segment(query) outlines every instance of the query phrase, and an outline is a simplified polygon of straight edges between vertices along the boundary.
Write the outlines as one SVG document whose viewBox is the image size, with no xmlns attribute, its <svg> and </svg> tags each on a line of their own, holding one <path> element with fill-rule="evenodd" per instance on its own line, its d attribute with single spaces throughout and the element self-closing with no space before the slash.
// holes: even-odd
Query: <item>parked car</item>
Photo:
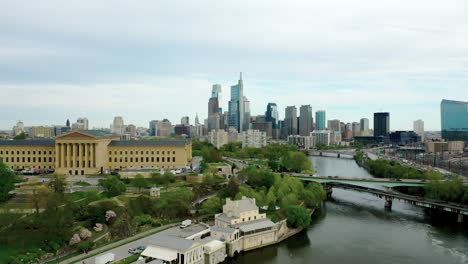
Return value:
<svg viewBox="0 0 468 264">
<path fill-rule="evenodd" d="M 144 246 L 138 246 L 136 249 L 142 252 L 143 251 L 147 248 Z"/>
<path fill-rule="evenodd" d="M 192 223 L 192 221 L 190 220 L 186 220 L 182 221 L 182 222 L 180 226 L 180 228 L 185 228 L 191 225 Z"/>
<path fill-rule="evenodd" d="M 128 251 L 128 253 L 133 254 L 137 254 L 140 252 L 138 250 L 134 248 L 130 248 Z"/>
</svg>

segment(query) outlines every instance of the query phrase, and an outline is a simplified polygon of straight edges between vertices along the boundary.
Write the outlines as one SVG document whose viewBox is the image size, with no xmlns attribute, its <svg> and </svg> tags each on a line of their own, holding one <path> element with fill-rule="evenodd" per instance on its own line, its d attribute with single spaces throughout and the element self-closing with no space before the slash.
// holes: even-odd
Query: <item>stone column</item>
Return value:
<svg viewBox="0 0 468 264">
<path fill-rule="evenodd" d="M 60 167 L 59 166 L 60 159 L 59 161 L 60 154 L 60 145 L 56 143 L 55 146 L 55 153 L 54 157 L 55 161 L 54 163 L 54 167 L 56 168 Z M 48 163 L 48 160 L 47 161 Z"/>
<path fill-rule="evenodd" d="M 84 143 L 84 162 L 85 160 L 84 168 L 88 168 L 88 161 L 89 157 L 88 152 L 89 151 L 88 147 L 88 143 Z"/>
<path fill-rule="evenodd" d="M 66 163 L 64 159 L 65 159 L 65 145 L 64 143 L 60 143 L 60 167 L 66 167 Z"/>
<path fill-rule="evenodd" d="M 91 166 L 89 167 L 94 168 L 94 150 L 95 148 L 94 143 L 91 143 L 90 146 L 90 153 L 91 159 L 90 157 L 91 165 Z"/>
<path fill-rule="evenodd" d="M 67 153 L 66 158 L 65 160 L 66 164 L 65 168 L 71 168 L 71 150 L 70 143 L 67 143 L 66 145 L 66 149 Z"/>
<path fill-rule="evenodd" d="M 78 164 L 79 166 L 77 167 L 82 168 L 83 166 L 83 145 L 84 144 L 80 143 L 78 145 L 78 152 L 79 150 L 78 157 Z"/>
</svg>

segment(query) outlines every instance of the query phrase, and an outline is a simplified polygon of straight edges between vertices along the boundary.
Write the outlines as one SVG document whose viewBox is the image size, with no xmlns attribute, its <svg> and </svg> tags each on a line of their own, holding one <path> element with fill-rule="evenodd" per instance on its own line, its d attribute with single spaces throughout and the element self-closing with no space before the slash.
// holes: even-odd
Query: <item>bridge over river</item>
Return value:
<svg viewBox="0 0 468 264">
<path fill-rule="evenodd" d="M 423 187 L 425 182 L 424 180 L 407 179 L 397 179 L 399 180 L 380 178 L 356 178 L 334 177 L 330 176 L 326 177 L 314 176 L 303 174 L 290 173 L 291 176 L 297 177 L 304 181 L 311 181 L 318 182 L 324 185 L 330 195 L 332 188 L 338 188 L 370 193 L 382 199 L 385 199 L 385 207 L 391 209 L 393 199 L 398 199 L 417 206 L 450 212 L 458 215 L 458 222 L 463 222 L 463 215 L 468 215 L 468 205 L 452 203 L 443 201 L 429 199 L 421 197 L 399 193 L 392 191 L 388 191 L 371 188 L 365 186 L 361 186 L 358 184 L 367 184 L 379 185 L 391 188 L 391 187 L 404 186 L 412 186 Z M 468 185 L 468 181 L 464 181 L 464 185 Z"/>
</svg>

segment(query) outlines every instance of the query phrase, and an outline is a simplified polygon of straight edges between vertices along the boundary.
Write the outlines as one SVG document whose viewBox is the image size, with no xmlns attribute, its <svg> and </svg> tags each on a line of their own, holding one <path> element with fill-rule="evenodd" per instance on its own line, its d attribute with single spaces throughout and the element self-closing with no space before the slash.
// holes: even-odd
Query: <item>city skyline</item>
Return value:
<svg viewBox="0 0 468 264">
<path fill-rule="evenodd" d="M 0 130 L 10 129 L 19 119 L 29 125 L 54 124 L 61 125 L 64 119 L 85 116 L 90 120 L 91 127 L 107 127 L 114 116 L 122 116 L 139 126 L 146 126 L 149 120 L 168 118 L 174 123 L 183 116 L 206 118 L 206 96 L 214 83 L 223 86 L 222 107 L 227 110 L 229 87 L 235 83 L 237 73 L 242 70 L 252 115 L 262 114 L 268 102 L 276 102 L 282 120 L 286 105 L 311 105 L 313 109 L 326 109 L 328 118 L 353 122 L 365 117 L 371 119 L 374 112 L 390 112 L 392 116 L 392 130 L 411 130 L 413 120 L 423 119 L 427 130 L 440 130 L 440 101 L 444 99 L 468 101 L 467 48 L 462 34 L 468 31 L 468 18 L 459 10 L 466 10 L 468 3 L 458 1 L 453 5 L 436 1 L 413 1 L 401 7 L 400 3 L 367 1 L 329 1 L 284 3 L 256 2 L 216 3 L 219 12 L 211 12 L 214 2 L 145 2 L 145 9 L 133 4 L 120 3 L 113 5 L 112 12 L 104 14 L 109 2 L 81 2 L 62 4 L 51 1 L 21 5 L 15 1 L 2 1 L 0 8 L 8 15 L 0 16 L 0 89 L 3 100 L 0 108 Z M 136 16 L 123 16 L 130 12 Z"/>
</svg>

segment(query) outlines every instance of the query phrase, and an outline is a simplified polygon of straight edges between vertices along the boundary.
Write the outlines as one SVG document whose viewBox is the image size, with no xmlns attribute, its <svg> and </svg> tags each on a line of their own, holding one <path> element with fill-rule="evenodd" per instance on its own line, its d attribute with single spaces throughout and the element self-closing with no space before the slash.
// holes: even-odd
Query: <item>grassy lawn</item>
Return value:
<svg viewBox="0 0 468 264">
<path fill-rule="evenodd" d="M 5 246 L 1 246 L 0 249 L 0 263 L 8 263 L 9 259 L 10 261 L 10 256 L 15 256 L 20 254 L 24 249 L 17 248 Z"/>
<path fill-rule="evenodd" d="M 126 258 L 116 262 L 113 263 L 117 264 L 130 264 L 136 262 L 140 256 L 140 254 L 137 254 L 130 256 Z"/>
<path fill-rule="evenodd" d="M 82 186 L 86 187 L 87 186 L 91 186 L 91 184 L 87 182 L 79 181 L 80 182 L 76 182 L 74 185 Z"/>
<path fill-rule="evenodd" d="M 223 163 L 210 163 L 207 165 L 212 166 L 226 166 L 229 164 Z"/>
</svg>

